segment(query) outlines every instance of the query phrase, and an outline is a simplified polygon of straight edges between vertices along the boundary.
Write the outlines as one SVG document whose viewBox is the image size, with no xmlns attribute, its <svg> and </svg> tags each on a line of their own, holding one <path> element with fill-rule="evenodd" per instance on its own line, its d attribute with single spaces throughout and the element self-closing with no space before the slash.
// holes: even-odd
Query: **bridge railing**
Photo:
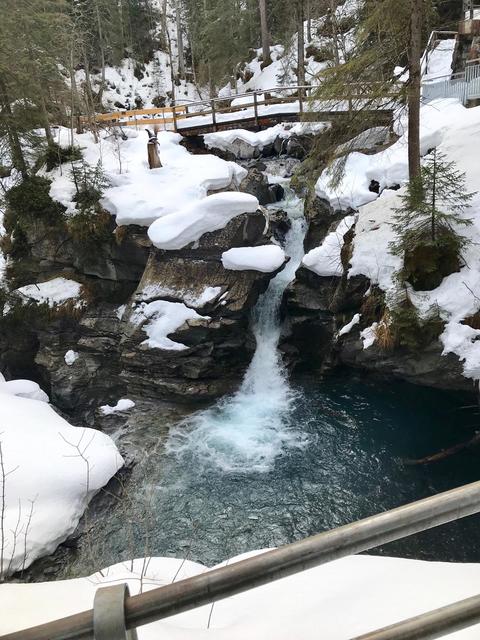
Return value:
<svg viewBox="0 0 480 640">
<path fill-rule="evenodd" d="M 480 65 L 478 60 L 472 60 L 471 63 L 466 65 L 466 71 L 425 81 L 422 84 L 422 98 L 424 102 L 430 102 L 439 98 L 455 98 L 461 101 L 465 106 L 471 100 L 480 99 Z"/>
<path fill-rule="evenodd" d="M 128 639 L 127 629 L 134 630 L 138 627 L 212 603 L 306 570 L 350 555 L 359 553 L 480 512 L 480 481 L 355 522 L 208 572 L 131 597 L 127 595 L 125 585 L 97 589 L 93 609 L 32 628 L 2 636 L 0 640 L 83 640 L 94 638 L 98 640 Z M 416 640 L 441 637 L 480 622 L 480 595 L 468 599 L 375 632 L 369 633 L 355 640 Z"/>
<path fill-rule="evenodd" d="M 99 126 L 140 126 L 159 125 L 165 129 L 177 130 L 192 127 L 198 118 L 208 118 L 214 129 L 218 122 L 227 120 L 226 115 L 239 116 L 243 115 L 258 124 L 260 118 L 276 113 L 272 107 L 286 105 L 285 113 L 296 113 L 303 114 L 309 107 L 307 106 L 319 85 L 292 85 L 290 86 L 278 86 L 263 90 L 257 90 L 234 95 L 193 101 L 167 108 L 155 108 L 117 111 L 112 113 L 94 115 L 94 121 Z M 342 101 L 347 105 L 345 111 L 357 101 L 365 100 L 376 86 L 384 85 L 381 83 L 350 83 L 342 95 L 328 100 L 332 103 Z M 80 125 L 92 126 L 87 117 L 82 116 Z M 280 115 L 283 109 L 279 109 Z"/>
<path fill-rule="evenodd" d="M 476 3 L 472 0 L 463 0 L 463 9 L 465 20 L 469 20 L 480 19 L 480 4 Z"/>
</svg>

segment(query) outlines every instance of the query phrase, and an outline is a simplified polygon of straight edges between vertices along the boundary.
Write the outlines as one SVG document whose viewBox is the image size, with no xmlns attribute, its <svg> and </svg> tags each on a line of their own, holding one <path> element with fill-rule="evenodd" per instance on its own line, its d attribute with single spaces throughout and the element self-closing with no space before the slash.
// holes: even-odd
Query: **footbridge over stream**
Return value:
<svg viewBox="0 0 480 640">
<path fill-rule="evenodd" d="M 375 83 L 350 84 L 341 97 L 327 100 L 315 99 L 316 86 L 302 86 L 298 85 L 259 90 L 227 97 L 220 97 L 181 104 L 171 107 L 127 110 L 98 114 L 92 117 L 80 116 L 80 127 L 136 127 L 155 126 L 162 130 L 168 130 L 178 132 L 187 137 L 240 128 L 257 131 L 270 127 L 280 122 L 317 121 L 328 121 L 348 117 L 361 111 L 366 114 L 370 114 L 376 123 L 388 125 L 392 122 L 394 104 L 399 92 L 393 92 L 380 98 L 375 97 Z"/>
</svg>

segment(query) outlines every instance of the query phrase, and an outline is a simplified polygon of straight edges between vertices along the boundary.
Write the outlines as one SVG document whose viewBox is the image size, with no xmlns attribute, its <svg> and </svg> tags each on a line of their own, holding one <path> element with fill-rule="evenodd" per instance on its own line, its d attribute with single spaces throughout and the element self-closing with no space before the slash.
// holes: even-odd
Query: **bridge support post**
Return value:
<svg viewBox="0 0 480 640">
<path fill-rule="evenodd" d="M 125 599 L 130 596 L 128 585 L 125 583 L 101 588 L 96 591 L 94 600 L 93 621 L 94 640 L 139 640 L 135 629 L 127 631 L 125 617 Z"/>
<path fill-rule="evenodd" d="M 258 111 L 258 100 L 257 91 L 254 91 L 254 96 L 253 94 L 254 100 L 254 108 L 255 126 L 257 127 L 259 126 Z"/>
<path fill-rule="evenodd" d="M 210 104 L 211 106 L 211 111 L 213 128 L 215 132 L 218 130 L 217 125 L 216 119 L 215 102 L 214 100 L 211 100 Z"/>
</svg>

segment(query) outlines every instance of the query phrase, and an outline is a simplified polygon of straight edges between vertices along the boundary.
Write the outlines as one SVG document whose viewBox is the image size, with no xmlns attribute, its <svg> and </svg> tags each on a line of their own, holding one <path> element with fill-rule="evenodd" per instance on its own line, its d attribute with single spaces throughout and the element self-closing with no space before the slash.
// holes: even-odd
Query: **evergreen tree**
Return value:
<svg viewBox="0 0 480 640">
<path fill-rule="evenodd" d="M 460 266 L 460 253 L 468 240 L 457 232 L 458 226 L 467 226 L 473 223 L 465 214 L 475 194 L 467 191 L 465 174 L 457 170 L 454 163 L 448 161 L 444 155 L 434 150 L 421 168 L 420 174 L 408 183 L 405 194 L 401 196 L 401 205 L 395 211 L 392 226 L 397 238 L 391 244 L 391 249 L 394 253 L 403 257 L 404 267 L 399 275 L 401 280 L 408 280 L 416 289 L 425 290 L 436 288 L 444 277 L 458 270 Z"/>
<path fill-rule="evenodd" d="M 475 194 L 467 191 L 466 186 L 466 174 L 457 170 L 454 162 L 447 161 L 446 157 L 435 149 L 427 158 L 421 169 L 420 176 L 409 182 L 406 188 L 406 193 L 401 196 L 402 205 L 395 210 L 393 227 L 398 239 L 393 243 L 392 247 L 395 252 L 402 254 L 420 241 L 427 241 L 431 243 L 441 242 L 444 234 L 456 234 L 456 227 L 460 225 L 466 226 L 472 224 L 471 220 L 463 215 L 468 208 Z"/>
</svg>

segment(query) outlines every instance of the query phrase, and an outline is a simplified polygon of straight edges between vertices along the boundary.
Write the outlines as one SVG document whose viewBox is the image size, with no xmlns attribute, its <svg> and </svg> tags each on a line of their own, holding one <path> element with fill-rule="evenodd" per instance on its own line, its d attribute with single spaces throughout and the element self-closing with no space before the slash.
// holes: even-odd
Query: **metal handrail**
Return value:
<svg viewBox="0 0 480 640">
<path fill-rule="evenodd" d="M 414 617 L 398 623 L 370 633 L 365 634 L 354 639 L 355 640 L 432 640 L 463 630 L 480 622 L 480 594 L 472 597 Z"/>
<path fill-rule="evenodd" d="M 128 629 L 139 627 L 231 596 L 317 566 L 380 546 L 458 519 L 480 512 L 480 481 L 431 497 L 340 527 L 221 568 L 126 599 L 125 604 L 125 624 Z M 93 609 L 42 625 L 2 636 L 0 640 L 85 640 L 93 636 Z"/>
</svg>

